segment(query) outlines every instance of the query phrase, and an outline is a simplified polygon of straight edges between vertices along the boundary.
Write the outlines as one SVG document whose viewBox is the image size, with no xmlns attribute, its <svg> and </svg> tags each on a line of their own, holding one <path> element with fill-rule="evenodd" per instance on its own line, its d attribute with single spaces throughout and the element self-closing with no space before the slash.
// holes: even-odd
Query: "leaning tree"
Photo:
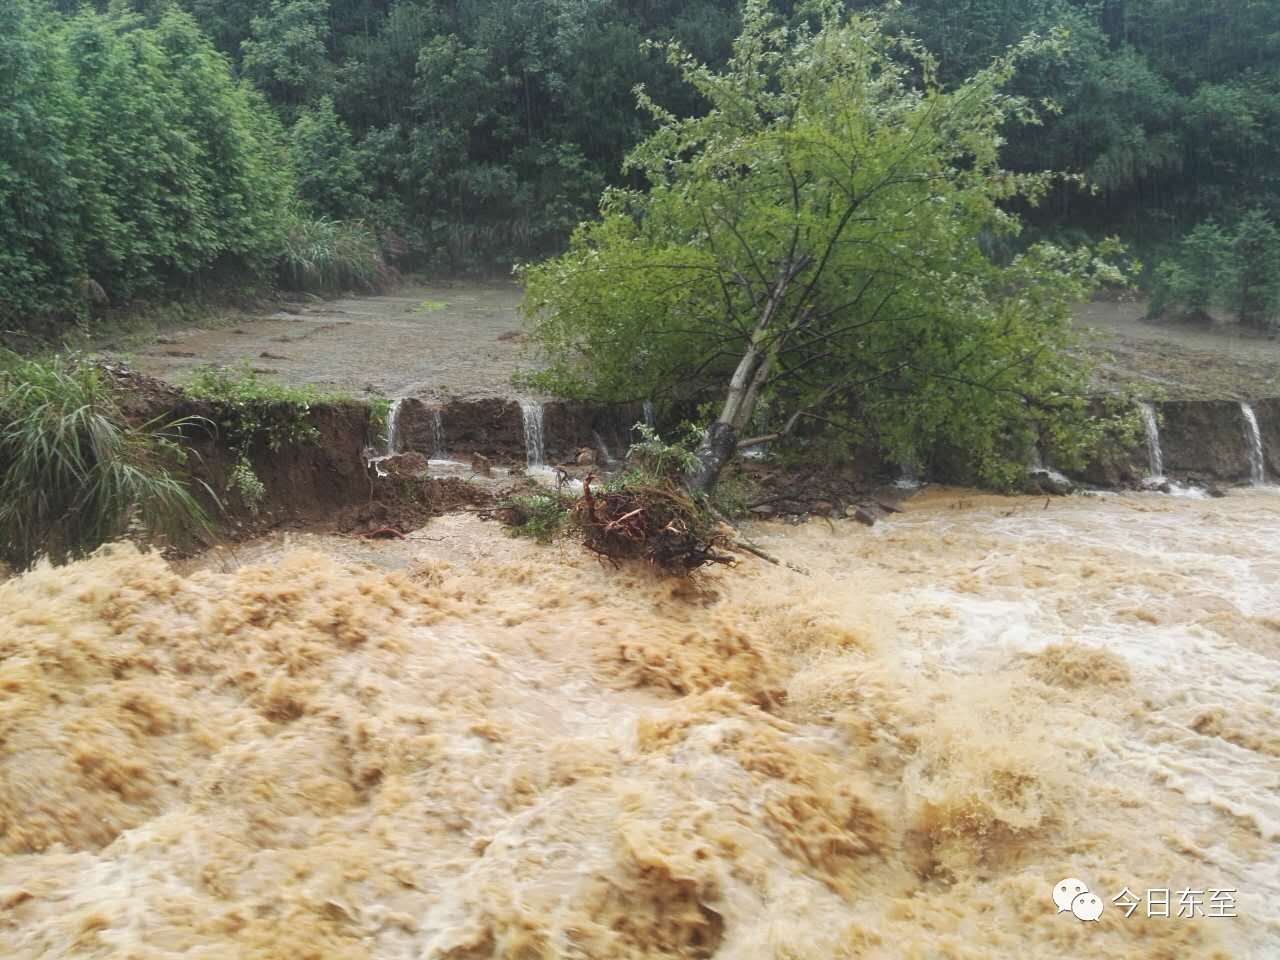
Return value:
<svg viewBox="0 0 1280 960">
<path fill-rule="evenodd" d="M 563 256 L 524 269 L 526 318 L 546 365 L 533 381 L 562 394 L 612 400 L 657 399 L 685 408 L 701 405 L 708 419 L 689 487 L 707 489 L 737 449 L 794 436 L 845 445 L 871 440 L 904 462 L 920 463 L 938 447 L 962 452 L 978 480 L 1009 482 L 1038 434 L 1051 433 L 1061 457 L 1073 456 L 1099 425 L 1089 417 L 1082 370 L 1070 356 L 1070 305 L 1112 270 L 1093 252 L 1038 245 L 998 258 L 1020 227 L 1015 204 L 1036 201 L 1051 175 L 1016 175 L 1000 167 L 1001 128 L 1008 122 L 1035 120 L 1027 103 L 1002 91 L 1021 56 L 1059 41 L 1030 38 L 957 88 L 940 88 L 929 56 L 908 40 L 886 36 L 876 18 L 847 15 L 838 3 L 815 4 L 801 18 L 785 24 L 762 2 L 750 2 L 744 12 L 745 27 L 724 70 L 710 69 L 672 45 L 667 55 L 706 103 L 699 116 L 676 117 L 638 91 L 657 128 L 626 161 L 646 188 L 606 191 L 598 219 L 580 226 Z"/>
</svg>

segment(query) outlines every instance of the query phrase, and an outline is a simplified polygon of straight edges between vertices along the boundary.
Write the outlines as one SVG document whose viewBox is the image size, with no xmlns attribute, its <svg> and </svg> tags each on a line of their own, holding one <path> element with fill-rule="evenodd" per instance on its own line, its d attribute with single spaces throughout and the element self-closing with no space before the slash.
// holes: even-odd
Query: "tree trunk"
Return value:
<svg viewBox="0 0 1280 960">
<path fill-rule="evenodd" d="M 698 466 L 686 474 L 685 483 L 691 492 L 705 492 L 714 486 L 722 469 L 736 453 L 738 436 L 749 424 L 756 402 L 773 366 L 775 344 L 773 348 L 762 346 L 758 339 L 771 327 L 791 283 L 809 261 L 806 255 L 787 264 L 781 272 L 778 281 L 772 285 L 763 304 L 749 344 L 730 380 L 722 410 L 716 422 L 711 425 L 705 439 L 696 451 Z"/>
<path fill-rule="evenodd" d="M 706 492 L 715 484 L 722 469 L 736 454 L 738 434 L 748 423 L 759 391 L 759 383 L 770 364 L 769 357 L 753 344 L 749 347 L 738 365 L 730 382 L 720 417 L 709 427 L 706 437 L 695 452 L 699 464 L 685 476 L 685 484 L 691 492 Z"/>
<path fill-rule="evenodd" d="M 696 493 L 705 493 L 715 484 L 722 469 L 735 456 L 737 445 L 737 431 L 732 425 L 718 420 L 710 425 L 706 437 L 695 452 L 699 465 L 685 475 L 685 484 L 690 491 Z"/>
</svg>

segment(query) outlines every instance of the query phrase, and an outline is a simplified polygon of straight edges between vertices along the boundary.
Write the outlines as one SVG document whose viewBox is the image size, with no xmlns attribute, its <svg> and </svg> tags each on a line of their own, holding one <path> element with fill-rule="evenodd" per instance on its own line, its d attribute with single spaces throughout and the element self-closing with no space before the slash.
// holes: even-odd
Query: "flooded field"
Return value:
<svg viewBox="0 0 1280 960">
<path fill-rule="evenodd" d="M 131 365 L 145 374 L 178 383 L 198 365 L 247 366 L 269 379 L 360 396 L 369 393 L 387 396 L 452 397 L 512 396 L 511 378 L 520 357 L 519 289 L 513 284 L 458 282 L 432 285 L 410 284 L 381 296 L 359 296 L 295 306 L 268 316 L 247 316 L 212 326 L 171 331 L 136 346 Z"/>
<path fill-rule="evenodd" d="M 1146 302 L 1097 302 L 1079 306 L 1075 312 L 1076 324 L 1089 330 L 1089 351 L 1098 364 L 1098 384 L 1113 389 L 1133 388 L 1141 395 L 1163 395 L 1172 398 L 1249 399 L 1280 394 L 1280 339 L 1273 333 L 1266 335 L 1234 323 L 1219 323 L 1212 327 L 1146 321 Z"/>
<path fill-rule="evenodd" d="M 170 330 L 135 345 L 131 364 L 143 373 L 178 383 L 197 366 L 206 363 L 253 368 L 266 378 L 361 396 L 370 393 L 389 397 L 460 398 L 516 395 L 510 378 L 524 360 L 520 342 L 519 289 L 514 283 L 462 281 L 430 285 L 409 284 L 383 296 L 362 296 L 293 306 L 269 316 L 247 315 L 204 327 Z M 1145 304 L 1100 302 L 1079 306 L 1075 320 L 1088 334 L 1089 351 L 1100 364 L 1099 385 L 1112 388 L 1136 387 L 1140 393 L 1187 397 L 1251 399 L 1280 393 L 1280 340 L 1251 334 L 1231 324 L 1215 330 L 1144 322 Z"/>
<path fill-rule="evenodd" d="M 926 490 L 900 515 L 870 530 L 854 524 L 758 525 L 752 532 L 766 549 L 809 570 L 808 576 L 750 559 L 682 586 L 603 566 L 571 547 L 538 548 L 467 515 L 448 516 L 390 545 L 295 534 L 208 555 L 177 569 L 123 545 L 61 570 L 39 569 L 0 588 L 0 954 L 14 957 L 401 958 L 706 957 L 741 958 L 1265 958 L 1280 945 L 1280 682 L 1280 494 L 1250 489 L 1216 501 L 1133 495 L 1044 501 Z M 1054 906 L 1054 887 L 1070 877 L 1102 900 L 1098 923 Z M 1169 917 L 1146 916 L 1159 891 L 1169 891 Z M 1142 899 L 1126 919 L 1125 890 Z"/>
</svg>

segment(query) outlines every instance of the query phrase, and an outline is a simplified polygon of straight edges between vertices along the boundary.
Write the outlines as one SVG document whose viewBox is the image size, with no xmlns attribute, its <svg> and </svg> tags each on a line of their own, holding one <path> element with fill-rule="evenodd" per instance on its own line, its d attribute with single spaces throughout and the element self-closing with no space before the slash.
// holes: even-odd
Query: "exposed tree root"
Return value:
<svg viewBox="0 0 1280 960">
<path fill-rule="evenodd" d="M 719 551 L 729 542 L 716 523 L 684 492 L 672 486 L 660 485 L 629 486 L 622 489 L 596 493 L 590 488 L 595 476 L 589 476 L 584 480 L 582 497 L 572 506 L 575 524 L 587 549 L 611 560 L 642 560 L 670 574 L 684 576 L 708 563 L 733 563 L 734 557 Z"/>
</svg>

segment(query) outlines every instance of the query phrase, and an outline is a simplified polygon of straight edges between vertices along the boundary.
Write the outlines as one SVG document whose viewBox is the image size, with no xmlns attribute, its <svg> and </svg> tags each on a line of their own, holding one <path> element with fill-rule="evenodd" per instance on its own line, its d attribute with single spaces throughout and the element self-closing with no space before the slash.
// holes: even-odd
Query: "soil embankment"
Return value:
<svg viewBox="0 0 1280 960">
<path fill-rule="evenodd" d="M 517 287 L 509 283 L 458 282 L 406 285 L 388 295 L 299 304 L 267 317 L 246 316 L 231 325 L 174 331 L 141 345 L 132 365 L 141 372 L 179 383 L 198 364 L 240 365 L 290 385 L 310 384 L 358 397 L 403 398 L 397 447 L 435 458 L 466 460 L 474 453 L 500 463 L 520 464 L 525 456 L 524 418 L 511 377 L 523 362 Z M 1280 342 L 1261 337 L 1143 322 L 1144 304 L 1098 302 L 1080 307 L 1076 321 L 1091 330 L 1089 351 L 1100 361 L 1100 389 L 1128 389 L 1165 398 L 1157 402 L 1167 475 L 1172 479 L 1233 484 L 1250 480 L 1249 442 L 1238 400 L 1253 400 L 1271 477 L 1280 473 Z M 631 439 L 630 427 L 643 417 L 639 407 L 604 407 L 543 400 L 544 453 L 548 462 L 573 462 L 585 447 L 599 456 L 620 457 Z M 1130 449 L 1106 451 L 1076 479 L 1103 487 L 1134 486 L 1147 476 L 1151 457 L 1144 439 Z M 896 468 L 869 448 L 861 452 L 854 472 L 871 476 L 893 475 Z M 332 455 L 353 449 L 354 423 L 328 425 L 339 444 Z M 334 495 L 348 496 L 364 479 L 341 476 Z"/>
</svg>

